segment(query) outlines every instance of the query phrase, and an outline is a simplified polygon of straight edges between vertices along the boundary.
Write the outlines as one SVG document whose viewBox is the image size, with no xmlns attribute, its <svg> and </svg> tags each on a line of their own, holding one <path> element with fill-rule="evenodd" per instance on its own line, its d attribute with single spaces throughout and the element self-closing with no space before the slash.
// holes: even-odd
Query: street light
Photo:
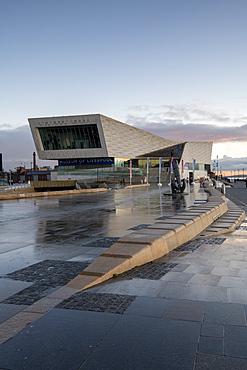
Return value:
<svg viewBox="0 0 247 370">
<path fill-rule="evenodd" d="M 12 183 L 11 174 L 11 170 L 9 168 L 9 181 L 10 187 Z"/>
</svg>

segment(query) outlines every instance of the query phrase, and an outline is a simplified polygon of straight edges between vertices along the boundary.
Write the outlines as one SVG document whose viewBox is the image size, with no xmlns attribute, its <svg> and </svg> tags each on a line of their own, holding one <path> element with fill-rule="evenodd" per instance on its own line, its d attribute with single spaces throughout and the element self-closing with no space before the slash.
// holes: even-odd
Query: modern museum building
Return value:
<svg viewBox="0 0 247 370">
<path fill-rule="evenodd" d="M 58 160 L 58 165 L 51 175 L 52 180 L 104 181 L 124 179 L 127 183 L 131 175 L 134 183 L 147 182 L 169 181 L 171 158 L 177 160 L 181 178 L 193 181 L 201 177 L 209 177 L 212 148 L 212 142 L 205 142 L 197 141 L 183 142 L 171 141 L 100 114 L 32 118 L 28 119 L 39 159 L 50 160 Z"/>
</svg>

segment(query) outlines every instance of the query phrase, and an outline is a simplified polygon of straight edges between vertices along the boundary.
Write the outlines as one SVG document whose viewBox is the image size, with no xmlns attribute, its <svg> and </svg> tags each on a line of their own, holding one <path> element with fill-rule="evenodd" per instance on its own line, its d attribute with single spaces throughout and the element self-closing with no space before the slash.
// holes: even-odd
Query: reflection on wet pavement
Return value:
<svg viewBox="0 0 247 370">
<path fill-rule="evenodd" d="M 46 259 L 78 261 L 82 262 L 94 259 L 105 250 L 100 246 L 93 247 L 91 243 L 100 239 L 109 238 L 118 238 L 130 232 L 130 228 L 140 225 L 153 224 L 158 217 L 169 217 L 193 205 L 195 198 L 203 201 L 206 197 L 205 193 L 198 192 L 198 188 L 189 189 L 187 195 L 171 196 L 162 195 L 167 189 L 163 187 L 157 189 L 157 184 L 149 187 L 116 190 L 107 192 L 44 198 L 30 198 L 0 202 L 0 236 L 1 240 L 0 251 L 1 256 L 0 265 L 0 276 Z"/>
</svg>

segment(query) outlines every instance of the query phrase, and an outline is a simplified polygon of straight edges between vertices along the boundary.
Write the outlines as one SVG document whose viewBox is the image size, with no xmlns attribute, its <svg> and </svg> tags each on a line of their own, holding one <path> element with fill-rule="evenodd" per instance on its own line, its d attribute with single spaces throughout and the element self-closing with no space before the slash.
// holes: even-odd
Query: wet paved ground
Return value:
<svg viewBox="0 0 247 370">
<path fill-rule="evenodd" d="M 233 233 L 213 238 L 202 238 L 186 243 L 162 258 L 91 289 L 86 292 L 78 292 L 63 300 L 54 308 L 0 346 L 0 368 L 6 370 L 39 369 L 94 369 L 98 370 L 119 369 L 134 370 L 138 369 L 205 370 L 243 370 L 247 368 L 247 241 L 246 221 Z M 0 292 L 4 296 L 0 304 L 0 318 L 3 322 L 0 331 L 4 332 L 6 326 L 17 325 L 14 319 L 20 311 L 30 313 L 31 302 L 19 299 L 25 298 L 23 293 L 37 284 L 34 291 L 43 284 L 50 282 L 39 298 L 58 288 L 57 284 L 64 284 L 63 278 L 72 271 L 66 266 L 78 258 L 77 265 L 73 265 L 74 270 L 81 267 L 80 263 L 87 263 L 86 252 L 81 253 L 85 242 L 88 248 L 87 235 L 77 251 L 77 257 L 66 258 L 66 245 L 73 248 L 77 242 L 72 238 L 67 238 L 63 248 L 65 255 L 61 260 L 38 261 L 33 258 L 38 264 L 13 272 L 9 269 L 9 275 L 1 279 L 3 288 Z M 117 228 L 101 228 L 103 234 L 94 235 L 90 243 L 98 243 L 97 252 L 103 251 L 107 237 L 109 243 L 128 232 L 129 222 L 134 226 L 149 224 L 156 218 L 172 214 L 172 208 L 165 214 L 161 210 L 163 206 L 154 194 L 148 213 L 142 216 L 140 209 L 144 209 L 142 197 L 132 199 L 131 204 L 138 205 L 143 204 L 139 207 L 130 207 L 125 200 L 119 204 L 125 219 L 123 225 L 119 222 L 117 208 L 112 202 L 106 203 L 109 210 L 117 209 L 110 212 L 110 221 L 115 220 Z M 234 193 L 235 198 L 245 206 L 244 189 L 240 187 L 240 198 Z M 96 257 L 90 249 L 89 259 Z M 41 217 L 36 219 L 36 225 L 40 224 Z M 49 242 L 42 245 L 49 248 Z M 58 249 L 59 240 L 53 253 Z"/>
<path fill-rule="evenodd" d="M 20 200 L 0 201 L 0 276 L 15 271 L 46 259 L 82 262 L 94 259 L 113 243 L 118 238 L 130 232 L 129 229 L 135 227 L 143 227 L 154 222 L 156 218 L 171 216 L 176 212 L 184 209 L 193 204 L 195 196 L 193 187 L 188 195 L 174 197 L 162 195 L 166 188 L 157 189 L 157 185 L 150 187 L 117 190 L 101 193 L 96 193 L 85 195 L 42 198 L 29 198 Z M 200 201 L 205 196 L 200 193 L 196 189 L 196 200 Z"/>
</svg>

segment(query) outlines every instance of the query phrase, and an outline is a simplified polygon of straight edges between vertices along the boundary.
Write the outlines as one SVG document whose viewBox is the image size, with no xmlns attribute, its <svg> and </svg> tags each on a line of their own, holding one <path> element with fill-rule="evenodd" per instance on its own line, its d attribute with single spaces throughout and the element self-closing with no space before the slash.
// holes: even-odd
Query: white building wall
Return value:
<svg viewBox="0 0 247 370">
<path fill-rule="evenodd" d="M 30 127 L 37 151 L 39 159 L 55 159 L 86 158 L 109 157 L 108 153 L 103 132 L 99 114 L 94 114 L 92 115 L 63 116 L 52 117 L 34 118 L 28 119 Z M 85 124 L 96 124 L 98 129 L 99 134 L 102 148 L 84 149 L 77 149 L 55 150 L 43 150 L 42 144 L 38 130 L 39 127 L 50 127 L 63 126 L 82 125 Z"/>
<path fill-rule="evenodd" d="M 196 160 L 196 164 L 210 164 L 211 162 L 212 148 L 213 142 L 186 142 L 184 150 L 181 158 L 180 165 L 180 174 L 182 171 L 182 160 L 184 165 L 188 162 L 188 163 L 192 164 L 194 159 Z M 194 170 L 194 177 L 195 181 L 201 177 L 207 177 L 208 175 L 207 171 L 205 170 Z M 182 174 L 182 178 L 188 178 L 189 176 L 189 172 L 193 171 L 192 169 L 188 170 L 185 169 L 183 173 Z"/>
<path fill-rule="evenodd" d="M 168 140 L 121 122 L 115 120 L 105 116 L 101 115 L 101 121 L 105 138 L 106 145 L 108 150 L 109 157 L 130 158 L 134 158 L 145 152 L 145 153 L 171 146 L 179 143 L 177 142 Z"/>
<path fill-rule="evenodd" d="M 211 163 L 212 148 L 213 142 L 187 142 L 184 149 L 181 160 L 182 159 L 183 159 L 185 164 L 187 162 L 192 163 L 193 159 L 196 159 L 196 163 L 200 163 L 209 164 Z"/>
</svg>

